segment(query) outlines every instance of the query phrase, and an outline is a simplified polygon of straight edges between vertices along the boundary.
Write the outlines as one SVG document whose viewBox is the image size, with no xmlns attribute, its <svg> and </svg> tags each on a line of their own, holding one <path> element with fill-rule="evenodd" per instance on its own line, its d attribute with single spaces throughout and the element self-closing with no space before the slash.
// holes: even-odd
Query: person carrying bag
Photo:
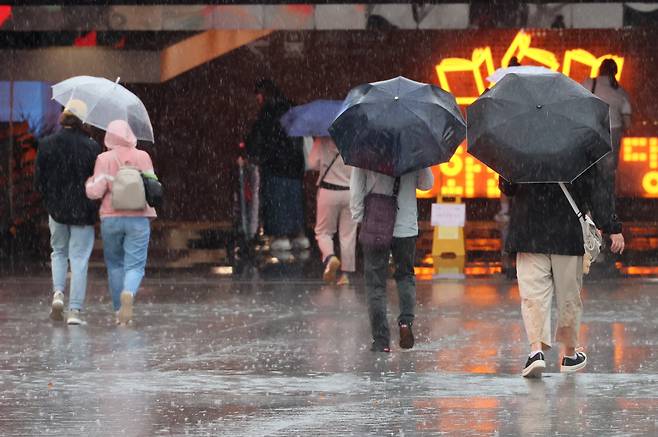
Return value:
<svg viewBox="0 0 658 437">
<path fill-rule="evenodd" d="M 396 178 L 356 167 L 352 173 L 350 184 L 350 206 L 353 219 L 361 225 L 359 239 L 364 255 L 364 274 L 372 337 L 371 352 L 390 352 L 390 334 L 387 319 L 387 305 L 386 284 L 388 276 L 389 257 L 392 255 L 395 266 L 394 276 L 398 292 L 400 311 L 398 318 L 399 334 L 399 346 L 404 349 L 411 349 L 414 344 L 412 326 L 415 316 L 416 295 L 414 266 L 418 228 L 416 189 L 427 190 L 432 188 L 434 180 L 432 173 L 429 168 L 405 174 Z"/>
<path fill-rule="evenodd" d="M 144 176 L 153 179 L 157 182 L 151 159 L 147 152 L 137 149 L 137 140 L 128 123 L 122 120 L 115 120 L 109 124 L 105 137 L 105 144 L 109 151 L 99 155 L 96 161 L 93 176 L 89 178 L 86 184 L 86 195 L 91 199 L 102 199 L 100 210 L 104 257 L 108 273 L 108 282 L 115 312 L 117 324 L 126 325 L 133 320 L 133 303 L 144 276 L 150 238 L 150 220 L 156 218 L 156 210 L 148 204 L 148 190 L 144 184 Z"/>
<path fill-rule="evenodd" d="M 335 283 L 341 286 L 349 285 L 356 268 L 356 258 L 357 224 L 353 221 L 349 207 L 350 201 L 349 185 L 352 167 L 346 166 L 333 141 L 330 137 L 316 137 L 309 154 L 309 168 L 319 170 L 321 175 L 317 181 L 317 209 L 315 229 L 315 236 L 321 255 L 324 267 L 323 280 L 328 283 Z M 338 234 L 339 245 L 340 249 L 339 258 L 335 250 L 334 237 Z"/>
</svg>

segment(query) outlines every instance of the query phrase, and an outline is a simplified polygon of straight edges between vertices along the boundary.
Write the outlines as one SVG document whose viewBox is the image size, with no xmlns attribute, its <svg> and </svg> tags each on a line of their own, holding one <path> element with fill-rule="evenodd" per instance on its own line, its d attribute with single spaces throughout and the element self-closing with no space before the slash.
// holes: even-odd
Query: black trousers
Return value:
<svg viewBox="0 0 658 437">
<path fill-rule="evenodd" d="M 392 252 L 395 269 L 394 277 L 397 285 L 400 311 L 397 323 L 412 324 L 415 316 L 416 290 L 414 264 L 417 237 L 393 238 L 391 249 L 378 250 L 363 246 L 365 277 L 365 283 L 372 336 L 375 342 L 384 346 L 389 346 L 390 340 L 390 333 L 387 318 L 387 299 L 386 286 L 388 275 L 389 256 Z"/>
</svg>

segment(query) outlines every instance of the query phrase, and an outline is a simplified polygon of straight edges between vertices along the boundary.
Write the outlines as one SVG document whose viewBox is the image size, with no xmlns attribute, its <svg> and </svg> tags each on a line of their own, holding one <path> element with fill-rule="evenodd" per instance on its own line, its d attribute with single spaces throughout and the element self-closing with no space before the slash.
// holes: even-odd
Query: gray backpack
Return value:
<svg viewBox="0 0 658 437">
<path fill-rule="evenodd" d="M 115 152 L 115 159 L 119 165 L 119 169 L 113 180 L 112 189 L 112 207 L 116 210 L 126 210 L 133 211 L 144 210 L 147 205 L 144 186 L 141 172 L 137 167 L 122 164 Z"/>
</svg>

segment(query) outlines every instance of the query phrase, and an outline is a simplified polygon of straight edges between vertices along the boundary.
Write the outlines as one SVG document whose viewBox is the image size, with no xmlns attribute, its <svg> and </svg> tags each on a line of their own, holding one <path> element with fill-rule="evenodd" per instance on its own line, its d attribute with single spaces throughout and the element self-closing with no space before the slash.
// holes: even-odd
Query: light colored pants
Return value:
<svg viewBox="0 0 658 437">
<path fill-rule="evenodd" d="M 345 272 L 355 272 L 355 254 L 357 230 L 357 223 L 352 219 L 349 206 L 350 190 L 339 191 L 320 188 L 317 195 L 317 214 L 315 230 L 316 238 L 324 261 L 329 256 L 335 254 L 333 238 L 336 232 L 339 231 L 341 270 Z"/>
<path fill-rule="evenodd" d="M 104 256 L 108 272 L 108 281 L 115 311 L 121 308 L 120 296 L 122 291 L 128 291 L 135 295 L 138 290 L 144 275 L 150 236 L 150 223 L 147 217 L 108 217 L 101 220 L 101 228 Z"/>
<path fill-rule="evenodd" d="M 582 311 L 582 302 L 580 296 L 583 274 L 583 256 L 552 255 L 533 253 L 517 253 L 517 272 L 519 288 L 522 304 L 522 314 L 529 343 L 540 342 L 551 348 L 551 309 L 553 293 L 556 297 L 557 307 L 557 329 L 555 339 L 566 347 L 577 347 Z"/>
<path fill-rule="evenodd" d="M 52 248 L 51 259 L 51 269 L 53 285 L 53 290 L 65 292 L 67 274 L 70 261 L 71 281 L 69 303 L 69 308 L 81 310 L 83 306 L 86 293 L 88 266 L 94 243 L 94 226 L 78 226 L 62 224 L 49 217 L 50 243 Z"/>
</svg>

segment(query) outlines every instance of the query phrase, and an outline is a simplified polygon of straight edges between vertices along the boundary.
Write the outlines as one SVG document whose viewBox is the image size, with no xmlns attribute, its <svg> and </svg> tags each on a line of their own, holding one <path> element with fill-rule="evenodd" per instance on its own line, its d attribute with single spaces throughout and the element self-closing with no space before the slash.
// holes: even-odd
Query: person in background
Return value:
<svg viewBox="0 0 658 437">
<path fill-rule="evenodd" d="M 289 137 L 285 132 L 279 120 L 292 106 L 291 102 L 286 98 L 271 79 L 262 79 L 257 82 L 255 87 L 256 97 L 260 110 L 257 117 L 245 141 L 247 156 L 260 167 L 261 179 L 261 207 L 265 234 L 271 238 L 270 247 L 273 251 L 287 251 L 293 248 L 304 250 L 309 248 L 310 244 L 304 233 L 304 207 L 303 180 L 305 168 L 302 139 Z"/>
<path fill-rule="evenodd" d="M 414 344 L 412 326 L 415 316 L 416 294 L 414 265 L 418 232 L 418 221 L 416 189 L 427 190 L 432 188 L 434 181 L 431 169 L 427 168 L 406 174 L 399 178 L 399 189 L 397 197 L 397 210 L 391 247 L 384 250 L 363 246 L 365 283 L 371 329 L 373 340 L 371 351 L 378 352 L 390 352 L 390 333 L 387 318 L 387 303 L 386 284 L 388 276 L 389 258 L 391 254 L 395 265 L 394 277 L 397 285 L 400 310 L 398 318 L 399 334 L 399 346 L 404 349 L 411 349 Z M 350 180 L 350 207 L 353 219 L 358 223 L 362 222 L 364 215 L 364 202 L 366 194 L 373 193 L 393 195 L 396 178 L 364 169 L 354 168 Z"/>
<path fill-rule="evenodd" d="M 602 167 L 602 171 L 608 175 L 608 182 L 611 183 L 614 191 L 616 176 L 616 171 L 619 159 L 619 154 L 622 136 L 624 132 L 630 128 L 631 122 L 631 114 L 632 110 L 629 97 L 625 90 L 620 86 L 616 78 L 618 70 L 616 62 L 611 58 L 603 60 L 599 68 L 599 75 L 595 78 L 589 78 L 584 81 L 582 85 L 609 105 L 611 137 L 613 151 L 601 160 Z"/>
<path fill-rule="evenodd" d="M 134 297 L 137 293 L 144 275 L 150 237 L 150 220 L 156 217 L 156 210 L 148 205 L 142 210 L 115 210 L 112 205 L 113 180 L 122 166 L 134 166 L 147 177 L 156 178 L 150 156 L 147 152 L 137 149 L 137 140 L 128 123 L 122 120 L 115 120 L 109 124 L 104 141 L 108 150 L 97 157 L 93 175 L 88 179 L 86 187 L 87 196 L 91 199 L 102 199 L 100 211 L 104 256 L 108 274 L 108 280 L 117 324 L 126 325 L 132 321 Z"/>
<path fill-rule="evenodd" d="M 70 265 L 71 277 L 67 324 L 78 325 L 82 323 L 81 313 L 86 295 L 88 266 L 95 239 L 94 225 L 98 219 L 98 205 L 87 198 L 85 194 L 85 181 L 92 174 L 96 158 L 101 152 L 101 147 L 84 131 L 82 119 L 86 118 L 87 108 L 85 103 L 79 100 L 70 100 L 60 116 L 59 123 L 62 128 L 59 132 L 39 140 L 35 174 L 35 188 L 41 194 L 49 215 L 50 243 L 52 248 L 51 259 L 51 269 L 53 285 L 53 296 L 51 306 L 51 318 L 63 321 L 64 297 L 67 273 Z"/>
<path fill-rule="evenodd" d="M 564 373 L 574 373 L 587 365 L 587 355 L 579 349 L 580 322 L 582 314 L 582 303 L 580 295 L 582 287 L 584 246 L 582 229 L 579 220 L 557 183 L 511 184 L 500 177 L 499 186 L 502 192 L 514 198 L 510 211 L 511 215 L 509 233 L 506 243 L 508 252 L 517 254 L 516 266 L 521 304 L 521 310 L 530 350 L 522 375 L 526 377 L 540 377 L 546 366 L 544 351 L 552 347 L 551 314 L 552 297 L 555 293 L 557 304 L 557 328 L 554 340 L 563 344 L 564 350 L 560 370 Z M 567 187 L 581 211 L 590 211 L 598 228 L 611 237 L 611 251 L 621 253 L 624 248 L 624 239 L 621 230 L 622 226 L 615 213 L 613 192 L 606 189 L 605 178 L 609 177 L 597 163 Z"/>
<path fill-rule="evenodd" d="M 319 170 L 317 201 L 317 211 L 315 231 L 317 242 L 321 252 L 325 268 L 322 278 L 327 282 L 335 282 L 339 267 L 342 272 L 337 282 L 338 285 L 350 285 L 350 275 L 354 273 L 356 261 L 355 252 L 356 246 L 357 224 L 352 218 L 350 210 L 350 198 L 349 187 L 352 168 L 345 165 L 332 139 L 328 137 L 315 137 L 309 156 L 309 168 Z M 335 254 L 333 238 L 337 231 L 339 232 L 340 250 L 340 260 Z"/>
</svg>

